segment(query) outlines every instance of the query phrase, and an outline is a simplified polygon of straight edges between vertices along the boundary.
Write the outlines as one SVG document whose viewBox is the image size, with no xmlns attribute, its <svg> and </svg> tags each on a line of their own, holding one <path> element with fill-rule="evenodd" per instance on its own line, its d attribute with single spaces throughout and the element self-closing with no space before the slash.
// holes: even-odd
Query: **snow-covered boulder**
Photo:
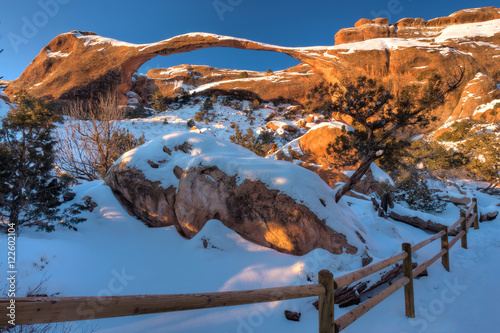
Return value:
<svg viewBox="0 0 500 333">
<path fill-rule="evenodd" d="M 151 141 L 123 155 L 110 170 L 105 180 L 120 200 L 131 212 L 148 225 L 153 227 L 174 225 L 183 236 L 191 239 L 201 230 L 208 220 L 217 219 L 249 241 L 289 254 L 303 255 L 316 248 L 322 248 L 336 254 L 344 253 L 362 256 L 367 247 L 365 242 L 369 237 L 364 227 L 347 206 L 341 208 L 335 202 L 331 188 L 312 172 L 291 163 L 262 158 L 243 148 L 229 142 L 206 135 L 196 133 L 176 132 Z"/>
</svg>

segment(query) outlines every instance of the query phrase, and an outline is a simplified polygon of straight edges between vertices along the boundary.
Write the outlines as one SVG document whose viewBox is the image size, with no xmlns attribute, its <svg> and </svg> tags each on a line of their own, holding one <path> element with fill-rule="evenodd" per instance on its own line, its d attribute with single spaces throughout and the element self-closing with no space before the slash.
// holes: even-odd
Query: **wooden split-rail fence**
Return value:
<svg viewBox="0 0 500 333">
<path fill-rule="evenodd" d="M 445 269 L 449 271 L 450 267 L 449 251 L 460 239 L 462 248 L 467 249 L 467 232 L 473 224 L 475 229 L 479 229 L 477 200 L 474 198 L 466 213 L 462 212 L 459 220 L 449 227 L 443 226 L 441 231 L 429 238 L 413 246 L 407 243 L 402 244 L 402 251 L 389 258 L 336 278 L 327 270 L 320 271 L 317 284 L 290 286 L 253 290 L 189 294 L 88 297 L 35 297 L 15 298 L 16 325 L 25 325 L 97 319 L 190 310 L 232 306 L 313 297 L 319 297 L 319 332 L 324 333 L 340 332 L 399 289 L 404 287 L 406 317 L 415 318 L 413 277 L 419 275 L 440 258 Z M 334 314 L 334 291 L 357 281 L 399 262 L 403 261 L 403 276 L 371 298 L 337 319 Z M 441 250 L 430 259 L 413 269 L 412 262 L 412 253 L 441 238 Z M 96 311 L 90 314 L 85 311 L 81 311 L 82 307 L 94 303 Z M 11 303 L 9 298 L 0 298 L 0 305 L 4 310 Z M 447 234 L 459 226 L 460 232 L 450 240 Z M 9 317 L 4 315 L 0 319 L 0 326 L 8 326 Z"/>
</svg>

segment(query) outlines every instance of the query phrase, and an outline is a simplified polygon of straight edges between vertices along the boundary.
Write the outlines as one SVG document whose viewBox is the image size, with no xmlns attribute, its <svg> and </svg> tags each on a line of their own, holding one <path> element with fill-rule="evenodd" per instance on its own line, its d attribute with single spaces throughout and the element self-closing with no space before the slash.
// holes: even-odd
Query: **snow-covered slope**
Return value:
<svg viewBox="0 0 500 333">
<path fill-rule="evenodd" d="M 331 269 L 337 277 L 355 268 L 350 261 L 319 249 L 301 257 L 291 256 L 258 246 L 243 239 L 216 220 L 211 220 L 195 238 L 187 240 L 178 235 L 173 227 L 151 229 L 127 214 L 116 200 L 108 187 L 98 181 L 76 186 L 77 198 L 91 196 L 99 205 L 92 213 L 85 213 L 88 220 L 79 226 L 79 231 L 60 230 L 52 234 L 36 233 L 26 228 L 18 239 L 19 293 L 23 293 L 46 278 L 47 293 L 62 296 L 81 296 L 190 293 L 238 290 L 304 284 L 316 281 L 319 269 Z M 457 246 L 451 251 L 451 272 L 446 272 L 439 263 L 430 267 L 429 276 L 415 280 L 417 318 L 408 320 L 404 315 L 404 299 L 402 289 L 344 331 L 347 332 L 468 332 L 473 331 L 494 332 L 499 323 L 496 301 L 500 294 L 494 286 L 500 269 L 495 263 L 500 254 L 500 226 L 498 220 L 482 223 L 480 231 L 470 231 L 468 251 Z M 126 332 L 313 332 L 317 330 L 317 311 L 312 305 L 314 298 L 234 307 L 78 322 L 78 330 L 96 326 L 99 333 Z M 402 241 L 417 242 L 427 237 L 427 233 L 403 224 L 377 217 L 370 202 L 348 197 L 339 204 L 344 207 L 348 206 L 357 214 L 371 234 L 377 249 L 373 254 L 377 261 L 399 252 Z M 468 193 L 478 197 L 480 211 L 485 212 L 497 209 L 498 199 L 469 189 Z M 438 241 L 418 253 L 413 260 L 420 261 L 429 258 L 439 249 Z M 291 310 L 303 313 L 300 322 L 292 322 L 285 319 L 284 310 Z M 88 315 L 95 311 L 91 304 L 83 304 L 81 310 Z M 445 214 L 448 219 L 455 221 L 457 211 L 453 209 Z M 335 307 L 337 317 L 352 309 Z M 203 239 L 209 239 L 210 246 L 204 248 Z M 5 239 L 1 238 L 0 246 L 5 246 Z"/>
<path fill-rule="evenodd" d="M 128 214 L 116 199 L 110 189 L 99 181 L 76 185 L 77 201 L 88 195 L 99 205 L 92 213 L 85 213 L 86 221 L 78 226 L 79 231 L 59 230 L 51 234 L 37 233 L 30 229 L 24 229 L 18 240 L 18 291 L 21 296 L 44 279 L 47 295 L 75 296 L 162 294 L 192 293 L 239 290 L 314 283 L 320 269 L 330 269 L 337 277 L 360 267 L 349 256 L 335 255 L 319 248 L 302 257 L 283 254 L 248 242 L 216 220 L 212 220 L 191 240 L 183 239 L 173 227 L 151 229 Z M 415 281 L 417 318 L 411 320 L 404 317 L 403 294 L 402 289 L 344 331 L 347 332 L 467 332 L 477 329 L 482 332 L 492 332 L 499 325 L 495 302 L 500 296 L 496 289 L 490 287 L 500 272 L 498 265 L 492 265 L 500 255 L 498 218 L 494 221 L 481 224 L 481 231 L 470 231 L 468 251 L 455 246 L 451 254 L 451 272 L 446 272 L 438 263 L 429 268 L 429 276 Z M 317 330 L 317 311 L 312 305 L 315 298 L 225 308 L 119 318 L 77 323 L 77 331 L 97 325 L 97 333 L 167 332 L 312 332 Z M 342 213 L 361 223 L 369 238 L 369 253 L 376 262 L 399 252 L 403 242 L 415 243 L 428 237 L 429 233 L 391 220 L 378 217 L 371 202 L 353 198 L 344 198 L 338 203 Z M 138 135 L 144 133 L 150 141 L 180 130 L 189 131 L 187 120 L 199 110 L 199 106 L 187 106 L 177 110 L 158 114 L 148 118 L 123 121 L 123 126 Z M 240 124 L 243 131 L 251 127 L 244 113 L 216 104 L 219 121 L 208 124 L 197 123 L 197 126 L 207 128 L 219 138 L 226 139 L 235 132 L 230 123 Z M 434 216 L 409 211 L 400 205 L 396 210 L 450 225 L 458 219 L 459 209 L 449 203 L 445 212 Z M 477 196 L 482 213 L 498 210 L 499 199 L 468 188 L 467 197 Z M 415 255 L 414 260 L 420 262 L 433 256 L 440 246 L 437 242 Z M 285 320 L 284 310 L 299 311 L 302 315 L 300 323 Z M 272 109 L 257 110 L 254 128 L 265 124 L 264 119 Z M 0 261 L 0 279 L 6 279 L 5 261 Z M 90 304 L 84 304 L 82 310 L 89 314 L 97 310 Z M 337 317 L 352 309 L 335 307 Z M 456 188 L 441 188 L 452 195 L 457 195 Z M 0 238 L 0 246 L 5 247 L 6 238 Z M 385 177 L 379 170 L 374 169 L 376 176 Z M 205 247 L 202 239 L 208 239 L 210 246 Z M 296 140 L 291 143 L 292 148 L 299 148 Z M 218 141 L 207 135 L 207 142 Z M 8 106 L 0 103 L 3 111 Z M 477 320 L 471 321 L 471 314 Z M 293 120 L 283 120 L 291 124 Z"/>
</svg>

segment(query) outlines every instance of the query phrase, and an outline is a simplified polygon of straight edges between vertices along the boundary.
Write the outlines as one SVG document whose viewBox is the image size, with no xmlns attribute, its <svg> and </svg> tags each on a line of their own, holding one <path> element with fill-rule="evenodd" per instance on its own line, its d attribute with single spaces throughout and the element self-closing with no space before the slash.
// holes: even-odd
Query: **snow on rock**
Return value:
<svg viewBox="0 0 500 333">
<path fill-rule="evenodd" d="M 331 128 L 345 129 L 345 130 L 350 132 L 355 130 L 352 127 L 342 122 L 341 122 L 333 120 L 328 122 L 323 122 L 319 124 L 315 124 L 310 130 L 311 131 L 317 130 L 326 126 L 326 127 Z"/>
<path fill-rule="evenodd" d="M 349 50 L 348 53 L 351 53 L 355 51 L 376 50 L 383 50 L 405 48 L 410 48 L 414 47 L 419 48 L 436 48 L 441 46 L 434 45 L 424 42 L 416 40 L 412 40 L 400 38 L 376 38 L 358 42 L 336 45 L 328 49 L 333 50 Z"/>
<path fill-rule="evenodd" d="M 65 53 L 60 51 L 54 52 L 50 52 L 50 50 L 47 50 L 48 54 L 48 57 L 55 58 L 67 57 L 72 53 Z"/>
<path fill-rule="evenodd" d="M 195 237 L 209 219 L 217 219 L 244 237 L 256 243 L 286 253 L 303 255 L 317 248 L 323 248 L 334 254 L 346 253 L 361 256 L 366 248 L 367 231 L 360 222 L 345 214 L 346 208 L 341 209 L 335 202 L 332 189 L 314 173 L 291 163 L 262 158 L 239 146 L 207 135 L 188 132 L 176 132 L 153 140 L 123 155 L 115 164 L 106 177 L 106 182 L 129 209 L 150 226 L 175 225 L 179 232 L 189 238 Z"/>
<path fill-rule="evenodd" d="M 476 108 L 473 114 L 474 116 L 478 114 L 484 113 L 484 112 L 492 110 L 499 107 L 500 105 L 500 99 L 496 99 L 488 103 L 480 105 Z"/>
<path fill-rule="evenodd" d="M 384 171 L 374 163 L 372 163 L 370 167 L 372 175 L 374 179 L 375 180 L 382 183 L 386 183 L 386 182 L 393 186 L 395 186 L 395 184 L 392 178 Z"/>
<path fill-rule="evenodd" d="M 300 138 L 298 138 L 293 140 L 278 148 L 278 150 L 274 153 L 267 156 L 265 158 L 277 160 L 278 154 L 282 154 L 288 158 L 292 158 L 292 156 L 290 156 L 290 151 L 297 153 L 297 154 L 301 155 L 303 154 L 302 149 L 301 149 L 299 144 Z"/>
<path fill-rule="evenodd" d="M 6 116 L 10 109 L 10 108 L 9 104 L 2 99 L 0 97 L 0 119 Z M 2 92 L 0 92 L 0 93 L 4 93 Z"/>
<path fill-rule="evenodd" d="M 486 113 L 484 112 L 492 110 L 496 105 L 497 107 L 500 97 L 500 92 L 497 88 L 495 80 L 491 77 L 481 72 L 478 72 L 473 79 L 468 82 L 463 91 L 460 99 L 455 109 L 451 119 L 460 119 L 468 117 L 485 121 L 491 120 L 491 122 L 495 122 L 495 114 Z"/>
<path fill-rule="evenodd" d="M 447 40 L 454 39 L 464 39 L 468 37 L 491 37 L 500 32 L 500 19 L 499 19 L 476 23 L 471 23 L 456 25 L 452 25 L 445 28 L 439 36 L 434 40 L 438 43 L 443 43 Z"/>
</svg>

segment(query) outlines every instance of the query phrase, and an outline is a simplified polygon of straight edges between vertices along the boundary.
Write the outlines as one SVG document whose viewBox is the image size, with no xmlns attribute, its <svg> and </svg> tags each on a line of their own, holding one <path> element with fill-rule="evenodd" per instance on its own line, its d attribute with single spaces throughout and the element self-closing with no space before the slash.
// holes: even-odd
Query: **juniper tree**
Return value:
<svg viewBox="0 0 500 333">
<path fill-rule="evenodd" d="M 333 142 L 329 144 L 327 153 L 337 155 L 333 163 L 337 167 L 357 164 L 357 168 L 343 187 L 337 191 L 335 198 L 337 202 L 358 183 L 370 168 L 371 164 L 377 160 L 382 160 L 386 163 L 391 164 L 398 163 L 400 157 L 411 144 L 411 140 L 404 133 L 419 127 L 424 127 L 435 120 L 430 111 L 437 106 L 443 103 L 447 94 L 456 89 L 463 80 L 464 70 L 460 69 L 457 75 L 453 77 L 452 81 L 444 82 L 439 75 L 435 74 L 428 78 L 426 84 L 422 87 L 411 85 L 398 89 L 393 92 L 375 80 L 364 77 L 360 77 L 353 82 L 349 82 L 342 85 L 337 84 L 326 87 L 330 101 L 322 106 L 325 114 L 343 120 L 353 127 L 353 131 L 346 131 Z"/>
<path fill-rule="evenodd" d="M 54 221 L 73 229 L 73 225 L 83 221 L 83 219 L 74 217 L 70 213 L 77 213 L 84 206 L 73 206 L 61 212 L 60 206 L 64 201 L 63 197 L 69 192 L 68 181 L 58 176 L 55 171 L 54 156 L 54 146 L 56 142 L 53 136 L 54 123 L 59 117 L 54 108 L 49 104 L 40 100 L 31 99 L 26 93 L 19 93 L 14 101 L 17 105 L 11 109 L 2 121 L 0 132 L 0 216 L 3 221 L 14 225 L 16 229 L 23 225 L 35 226 L 40 230 L 51 231 L 55 229 Z"/>
<path fill-rule="evenodd" d="M 167 107 L 166 100 L 163 94 L 159 90 L 155 92 L 154 92 L 150 98 L 150 103 L 151 107 L 157 111 L 165 111 Z"/>
</svg>

